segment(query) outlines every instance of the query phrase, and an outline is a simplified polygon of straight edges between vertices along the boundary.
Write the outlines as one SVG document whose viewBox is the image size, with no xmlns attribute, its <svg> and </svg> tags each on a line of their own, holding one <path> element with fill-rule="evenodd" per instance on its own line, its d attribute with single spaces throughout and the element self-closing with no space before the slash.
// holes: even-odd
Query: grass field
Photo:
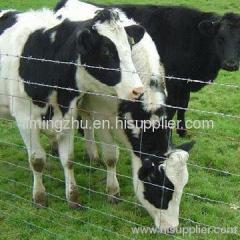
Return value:
<svg viewBox="0 0 240 240">
<path fill-rule="evenodd" d="M 95 193 L 80 188 L 81 198 L 89 209 L 85 211 L 75 211 L 69 210 L 65 201 L 64 183 L 45 176 L 44 181 L 48 192 L 59 197 L 49 196 L 49 203 L 50 209 L 40 210 L 33 207 L 31 203 L 31 194 L 32 176 L 30 171 L 14 167 L 6 162 L 19 165 L 28 168 L 27 156 L 25 151 L 18 147 L 2 143 L 6 142 L 23 145 L 20 135 L 14 123 L 0 120 L 0 236 L 0 240 L 15 239 L 32 239 L 36 240 L 49 239 L 104 239 L 123 238 L 112 233 L 102 230 L 100 226 L 113 232 L 138 239 L 175 239 L 175 236 L 143 235 L 132 235 L 131 229 L 132 225 L 99 212 L 103 212 L 147 226 L 152 225 L 152 220 L 142 208 L 123 202 L 115 206 L 107 205 L 105 196 Z M 214 120 L 215 129 L 205 130 L 191 130 L 187 138 L 196 140 L 196 145 L 191 153 L 189 169 L 190 176 L 189 183 L 185 189 L 185 193 L 192 193 L 200 196 L 225 202 L 234 205 L 240 206 L 240 179 L 238 175 L 240 167 L 240 142 L 239 119 L 235 119 L 193 112 L 187 112 L 187 119 L 209 119 Z M 214 203 L 184 194 L 181 207 L 181 217 L 205 224 L 223 227 L 238 227 L 240 232 L 240 210 L 223 203 Z M 240 115 L 240 89 L 213 85 L 206 87 L 203 91 L 192 95 L 190 108 L 198 109 L 235 115 Z M 209 11 L 215 11 L 221 13 L 228 11 L 240 12 L 240 3 L 235 0 L 157 0 L 144 1 L 138 0 L 133 3 L 174 4 L 183 4 Z M 90 188 L 99 192 L 105 192 L 105 175 L 103 171 L 93 170 L 75 165 L 75 171 L 78 184 L 85 188 Z M 52 7 L 56 4 L 57 0 L 13 0 L 5 1 L 1 0 L 0 8 L 13 8 L 24 10 L 31 8 Z M 49 157 L 45 174 L 64 180 L 63 172 L 57 159 Z M 122 198 L 133 202 L 136 201 L 133 193 L 132 182 L 128 179 L 119 177 Z M 89 162 L 83 147 L 83 141 L 77 139 L 75 150 L 75 161 L 89 166 Z M 217 83 L 229 83 L 240 84 L 240 73 L 229 73 L 222 71 L 217 79 Z M 126 152 L 122 152 L 118 168 L 119 174 L 131 175 L 130 158 Z M 237 235 L 201 235 L 197 234 L 189 236 L 175 235 L 185 239 L 240 239 Z M 192 165 L 199 165 L 203 167 L 219 169 L 237 174 L 236 176 L 195 167 Z M 181 226 L 185 227 L 197 225 L 181 218 Z M 49 153 L 51 146 L 43 136 L 43 142 Z M 180 143 L 187 140 L 181 140 L 175 135 L 175 140 Z M 4 191 L 12 192 L 12 196 L 3 192 Z M 131 2 L 126 0 L 117 2 L 126 3 Z M 14 180 L 9 182 L 6 178 Z M 115 1 L 103 1 L 109 3 Z"/>
</svg>

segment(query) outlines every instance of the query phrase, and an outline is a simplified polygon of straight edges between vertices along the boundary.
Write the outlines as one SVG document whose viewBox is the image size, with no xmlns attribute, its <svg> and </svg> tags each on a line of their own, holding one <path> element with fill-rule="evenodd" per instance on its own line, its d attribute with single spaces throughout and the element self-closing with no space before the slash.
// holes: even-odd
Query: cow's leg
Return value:
<svg viewBox="0 0 240 240">
<path fill-rule="evenodd" d="M 72 130 L 67 130 L 69 131 L 64 131 L 64 132 L 58 139 L 58 150 L 60 159 L 64 170 L 65 180 L 65 187 L 66 197 L 68 201 L 70 209 L 71 208 L 78 208 L 80 207 L 79 200 L 79 194 L 74 175 L 73 163 L 74 153 L 74 131 Z"/>
<path fill-rule="evenodd" d="M 93 125 L 93 116 L 88 114 L 83 113 L 81 115 L 84 127 L 84 138 L 86 139 L 85 144 L 86 150 L 90 160 L 91 161 L 98 163 L 100 162 L 100 156 L 99 158 L 98 148 L 96 142 L 94 141 L 95 139 Z"/>
<path fill-rule="evenodd" d="M 21 135 L 26 146 L 28 151 L 29 161 L 30 166 L 33 172 L 34 181 L 33 188 L 33 201 L 39 206 L 47 207 L 47 197 L 44 185 L 43 184 L 42 175 L 43 177 L 43 172 L 46 162 L 46 154 L 40 143 L 39 134 L 39 130 L 37 129 L 26 127 L 31 125 L 24 123 L 28 123 L 30 121 L 25 121 L 16 119 Z"/>
<path fill-rule="evenodd" d="M 116 167 L 119 157 L 119 151 L 118 146 L 114 144 L 114 140 L 112 135 L 110 131 L 107 129 L 101 129 L 96 131 L 97 135 L 101 140 L 102 144 L 101 143 L 102 152 L 102 156 L 107 168 L 107 182 L 106 189 L 108 196 L 108 202 L 115 204 L 119 201 L 117 199 L 120 195 L 120 190 L 119 183 L 117 177 L 116 171 Z"/>
<path fill-rule="evenodd" d="M 178 126 L 177 133 L 178 133 L 180 137 L 185 137 L 187 133 L 185 118 L 185 114 L 186 110 L 178 109 L 177 114 Z M 186 91 L 185 94 L 183 94 L 180 100 L 180 107 L 183 108 L 187 109 L 188 107 L 189 102 L 190 98 L 190 91 Z"/>
</svg>

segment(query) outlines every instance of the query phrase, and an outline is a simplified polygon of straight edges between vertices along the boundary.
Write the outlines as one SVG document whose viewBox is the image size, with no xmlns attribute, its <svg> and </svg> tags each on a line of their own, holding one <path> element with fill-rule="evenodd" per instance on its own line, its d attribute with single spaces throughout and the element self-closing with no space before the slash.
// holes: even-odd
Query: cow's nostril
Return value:
<svg viewBox="0 0 240 240">
<path fill-rule="evenodd" d="M 133 89 L 132 94 L 133 98 L 135 99 L 139 97 L 144 91 L 143 87 L 141 87 Z"/>
</svg>

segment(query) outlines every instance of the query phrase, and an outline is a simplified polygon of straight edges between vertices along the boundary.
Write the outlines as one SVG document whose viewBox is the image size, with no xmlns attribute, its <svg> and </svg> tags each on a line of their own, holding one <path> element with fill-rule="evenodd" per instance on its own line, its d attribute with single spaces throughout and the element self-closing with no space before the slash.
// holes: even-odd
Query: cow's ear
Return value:
<svg viewBox="0 0 240 240">
<path fill-rule="evenodd" d="M 137 25 L 133 25 L 125 27 L 125 29 L 127 33 L 128 37 L 129 36 L 131 46 L 132 45 L 134 45 L 141 41 L 145 33 L 145 28 L 141 27 L 143 26 Z"/>
<path fill-rule="evenodd" d="M 220 25 L 220 21 L 216 20 L 205 20 L 201 22 L 200 22 L 198 26 L 198 27 L 200 31 L 203 35 L 211 37 L 211 36 L 215 36 L 218 30 Z"/>
<path fill-rule="evenodd" d="M 96 46 L 96 40 L 94 35 L 90 30 L 86 29 L 85 29 L 78 34 L 77 39 L 77 43 L 80 54 L 84 55 L 88 53 L 93 51 L 95 46 Z"/>
</svg>

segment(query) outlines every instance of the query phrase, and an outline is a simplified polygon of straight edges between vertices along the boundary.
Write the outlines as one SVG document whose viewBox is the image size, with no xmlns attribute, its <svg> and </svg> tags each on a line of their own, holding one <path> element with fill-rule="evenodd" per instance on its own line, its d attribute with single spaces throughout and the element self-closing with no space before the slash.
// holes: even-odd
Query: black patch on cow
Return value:
<svg viewBox="0 0 240 240">
<path fill-rule="evenodd" d="M 82 54 L 81 57 L 81 62 L 84 64 L 92 66 L 100 66 L 104 68 L 119 69 L 120 69 L 120 61 L 118 53 L 116 47 L 112 42 L 111 40 L 103 36 L 99 37 L 96 33 L 94 37 L 96 42 L 91 54 L 86 54 L 88 55 Z M 107 83 L 109 86 L 113 86 L 117 85 L 120 81 L 121 77 L 121 72 L 119 71 L 114 71 L 104 70 L 92 68 L 86 68 L 89 73 L 97 79 L 103 83 Z"/>
<path fill-rule="evenodd" d="M 12 12 L 8 12 L 4 14 L 3 15 L 0 19 L 0 35 L 7 29 L 13 26 L 17 21 L 17 14 L 20 12 L 14 11 L 10 11 Z"/>
<path fill-rule="evenodd" d="M 141 40 L 143 37 L 145 33 L 145 29 L 142 26 L 138 25 L 133 25 L 125 27 L 126 32 L 130 39 L 131 45 L 134 45 L 141 41 Z M 131 41 L 132 40 L 134 41 Z"/>
<path fill-rule="evenodd" d="M 49 105 L 47 111 L 45 115 L 42 115 L 42 120 L 45 121 L 49 121 L 53 119 L 54 115 L 54 109 L 52 105 Z"/>
<path fill-rule="evenodd" d="M 54 10 L 56 12 L 62 8 L 64 7 L 68 0 L 62 0 L 58 2 L 55 7 Z"/>
<path fill-rule="evenodd" d="M 168 209 L 168 205 L 172 198 L 174 190 L 174 186 L 167 176 L 164 169 L 160 166 L 159 159 L 152 159 L 155 157 L 150 157 L 148 160 L 148 158 L 144 160 L 143 165 L 140 169 L 139 172 L 139 179 L 144 182 L 144 195 L 145 199 L 146 199 L 157 208 L 162 209 Z"/>
</svg>

